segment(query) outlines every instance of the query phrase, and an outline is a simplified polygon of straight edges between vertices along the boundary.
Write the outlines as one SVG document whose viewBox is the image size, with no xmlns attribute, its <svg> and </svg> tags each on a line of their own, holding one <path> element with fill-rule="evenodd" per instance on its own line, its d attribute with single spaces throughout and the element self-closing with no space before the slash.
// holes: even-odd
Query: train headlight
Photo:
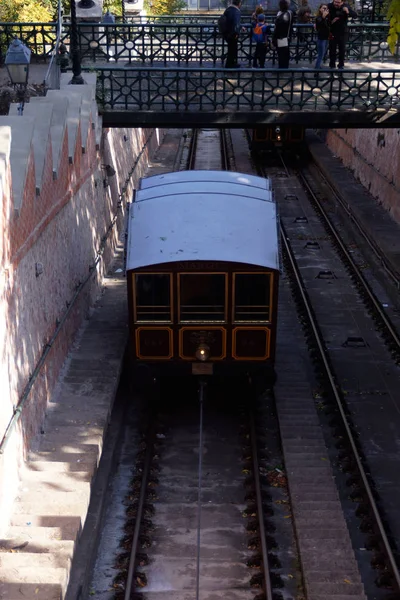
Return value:
<svg viewBox="0 0 400 600">
<path fill-rule="evenodd" d="M 208 345 L 204 343 L 200 343 L 197 348 L 195 355 L 197 359 L 203 362 L 207 360 L 209 357 L 210 353 L 210 349 Z"/>
</svg>

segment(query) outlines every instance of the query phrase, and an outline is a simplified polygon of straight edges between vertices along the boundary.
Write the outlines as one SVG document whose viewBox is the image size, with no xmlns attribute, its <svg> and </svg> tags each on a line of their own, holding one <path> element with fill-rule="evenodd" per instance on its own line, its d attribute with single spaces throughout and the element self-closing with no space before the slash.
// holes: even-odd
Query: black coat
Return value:
<svg viewBox="0 0 400 600">
<path fill-rule="evenodd" d="M 315 23 L 317 34 L 317 39 L 322 40 L 328 40 L 330 31 L 329 19 L 328 15 L 326 18 L 322 18 L 322 16 L 317 16 L 319 17 L 316 17 Z"/>
<path fill-rule="evenodd" d="M 329 19 L 331 24 L 330 29 L 333 37 L 338 37 L 347 34 L 348 30 L 348 17 L 357 18 L 357 13 L 347 4 L 344 2 L 340 8 L 336 8 L 332 2 L 328 4 L 329 15 Z M 348 15 L 343 9 L 346 7 L 349 11 Z M 339 20 L 333 23 L 333 21 L 336 17 Z"/>
</svg>

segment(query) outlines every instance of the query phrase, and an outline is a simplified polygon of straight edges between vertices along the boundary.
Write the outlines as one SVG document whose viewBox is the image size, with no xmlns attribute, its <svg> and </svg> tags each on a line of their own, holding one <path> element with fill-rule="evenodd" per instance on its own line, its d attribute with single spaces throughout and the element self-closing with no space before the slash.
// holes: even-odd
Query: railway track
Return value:
<svg viewBox="0 0 400 600">
<path fill-rule="evenodd" d="M 238 394 L 238 389 L 210 391 L 205 381 L 200 381 L 197 395 L 189 391 L 179 402 L 176 389 L 161 393 L 152 414 L 135 470 L 137 474 L 127 495 L 129 521 L 126 526 L 129 533 L 123 540 L 124 551 L 117 561 L 120 571 L 115 580 L 116 598 L 127 600 L 138 596 L 153 599 L 173 596 L 174 600 L 224 598 L 228 596 L 234 600 L 249 600 L 258 597 L 267 600 L 276 600 L 276 589 L 284 586 L 280 574 L 293 571 L 294 555 L 286 550 L 276 554 L 276 540 L 269 534 L 277 528 L 266 516 L 278 521 L 288 515 L 287 496 L 284 476 L 278 467 L 271 468 L 267 458 L 280 466 L 282 462 L 276 440 L 276 427 L 271 427 L 272 417 L 264 411 L 269 410 L 267 402 L 264 408 L 256 407 L 246 386 Z M 224 131 L 194 131 L 187 136 L 181 154 L 182 164 L 189 168 L 227 169 L 232 159 L 232 146 L 230 138 Z M 289 577 L 289 586 L 295 591 L 301 584 L 296 574 Z M 158 409 L 164 397 L 174 398 L 167 409 Z M 284 533 L 293 547 L 293 531 Z M 266 455 L 265 444 L 276 449 Z M 280 504 L 275 512 L 270 506 L 273 501 Z M 284 530 L 292 529 L 285 521 Z"/>
<path fill-rule="evenodd" d="M 123 554 L 117 561 L 116 595 L 105 595 L 103 600 L 142 598 L 146 600 L 198 600 L 264 598 L 330 600 L 399 599 L 396 538 L 378 498 L 376 470 L 381 468 L 382 455 L 370 453 L 363 442 L 374 438 L 373 425 L 363 422 L 363 377 L 371 375 L 363 366 L 367 352 L 382 364 L 381 375 L 390 370 L 393 384 L 387 398 L 371 386 L 366 395 L 369 411 L 378 400 L 393 401 L 396 382 L 394 361 L 386 346 L 390 334 L 374 333 L 376 324 L 365 312 L 364 297 L 349 264 L 341 264 L 343 254 L 331 241 L 332 236 L 313 209 L 310 189 L 306 189 L 290 165 L 281 162 L 266 171 L 273 178 L 283 226 L 286 274 L 281 279 L 277 361 L 278 384 L 255 405 L 253 415 L 247 413 L 248 390 L 210 390 L 203 387 L 160 409 L 143 441 L 132 489 L 127 493 L 127 529 Z M 179 153 L 180 169 L 230 169 L 254 173 L 254 167 L 244 151 L 245 137 L 238 132 L 204 130 L 190 132 L 183 140 Z M 360 383 L 357 396 L 352 386 L 357 378 Z M 309 186 L 314 187 L 313 177 L 306 177 Z M 174 398 L 178 390 L 170 390 L 168 397 Z M 381 318 L 379 326 L 382 331 L 386 323 Z"/>
<path fill-rule="evenodd" d="M 319 368 L 323 372 L 322 385 L 325 407 L 334 411 L 334 434 L 327 423 L 324 434 L 340 447 L 340 454 L 331 457 L 336 462 L 337 479 L 342 486 L 342 502 L 348 506 L 346 484 L 350 486 L 353 499 L 357 501 L 357 513 L 361 519 L 359 526 L 368 540 L 364 544 L 371 552 L 355 548 L 359 564 L 366 572 L 368 559 L 377 570 L 378 595 L 386 595 L 382 588 L 390 588 L 398 598 L 400 586 L 396 541 L 399 533 L 394 521 L 390 526 L 390 514 L 382 508 L 389 507 L 398 487 L 397 480 L 384 465 L 387 454 L 374 440 L 380 438 L 385 419 L 375 422 L 377 404 L 380 410 L 396 410 L 396 383 L 398 379 L 395 364 L 398 360 L 399 338 L 395 328 L 377 300 L 371 288 L 338 234 L 314 189 L 302 171 L 294 173 L 284 162 L 277 168 L 282 237 L 288 265 L 293 275 L 292 285 L 298 302 L 310 347 Z M 358 538 L 354 525 L 354 504 L 347 523 L 353 532 L 353 541 Z M 368 397 L 368 414 L 360 403 L 363 394 Z"/>
<path fill-rule="evenodd" d="M 254 419 L 244 401 L 243 391 L 208 390 L 206 382 L 200 382 L 197 396 L 187 392 L 175 399 L 168 408 L 157 414 L 158 424 L 151 419 L 140 462 L 141 475 L 135 479 L 130 497 L 133 502 L 128 508 L 135 521 L 128 566 L 124 556 L 120 564 L 127 566 L 125 583 L 123 574 L 117 578 L 120 589 L 115 598 L 132 599 L 139 591 L 147 598 L 173 597 L 177 600 L 185 598 L 217 598 L 252 599 L 261 593 L 268 600 L 273 600 L 264 518 L 265 486 L 259 481 L 258 434 Z M 272 555 L 275 566 L 278 559 Z"/>
</svg>

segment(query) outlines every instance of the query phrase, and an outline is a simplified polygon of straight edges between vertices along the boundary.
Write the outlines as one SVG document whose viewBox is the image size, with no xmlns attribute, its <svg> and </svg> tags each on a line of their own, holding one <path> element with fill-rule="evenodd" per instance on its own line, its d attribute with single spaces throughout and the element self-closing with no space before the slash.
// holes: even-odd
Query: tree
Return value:
<svg viewBox="0 0 400 600">
<path fill-rule="evenodd" d="M 50 1 L 44 0 L 40 2 L 36 0 L 1 0 L 0 7 L 0 22 L 51 22 L 53 19 L 53 9 Z"/>
<path fill-rule="evenodd" d="M 387 13 L 387 17 L 389 21 L 389 32 L 387 40 L 390 50 L 394 55 L 400 32 L 400 0 L 392 0 L 389 5 Z"/>
<path fill-rule="evenodd" d="M 144 0 L 144 6 L 148 14 L 153 15 L 170 15 L 176 13 L 180 11 L 187 6 L 185 0 Z"/>
</svg>

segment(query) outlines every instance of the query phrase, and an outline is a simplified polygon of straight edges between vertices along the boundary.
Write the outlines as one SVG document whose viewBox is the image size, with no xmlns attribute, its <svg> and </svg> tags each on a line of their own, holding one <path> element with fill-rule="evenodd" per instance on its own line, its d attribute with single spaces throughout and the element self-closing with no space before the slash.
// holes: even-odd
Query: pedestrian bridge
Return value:
<svg viewBox="0 0 400 600">
<path fill-rule="evenodd" d="M 201 127 L 214 125 L 220 127 L 244 127 L 259 124 L 302 124 L 308 127 L 328 128 L 333 127 L 400 127 L 400 69 L 380 68 L 367 68 L 354 65 L 352 69 L 338 70 L 316 70 L 300 68 L 281 70 L 275 68 L 259 69 L 238 69 L 171 67 L 128 67 L 97 67 L 97 100 L 105 127 L 140 126 Z"/>
<path fill-rule="evenodd" d="M 315 32 L 312 25 L 297 25 L 290 47 L 290 69 L 282 70 L 276 69 L 276 52 L 269 48 L 265 70 L 251 69 L 254 46 L 251 37 L 251 24 L 246 22 L 239 43 L 240 70 L 223 69 L 227 45 L 218 32 L 214 19 L 207 22 L 186 22 L 184 16 L 167 21 L 105 24 L 101 23 L 79 23 L 78 28 L 78 49 L 84 70 L 97 72 L 97 101 L 106 127 L 139 126 L 203 127 L 207 125 L 241 127 L 259 124 L 303 124 L 309 127 L 400 127 L 400 91 L 399 46 L 392 55 L 387 44 L 388 23 L 359 22 L 350 25 L 345 70 L 315 70 L 316 46 Z M 46 60 L 54 50 L 55 31 L 52 24 L 3 24 L 0 29 L 6 42 L 16 35 L 29 45 L 36 60 Z M 60 40 L 70 49 L 71 25 L 63 22 Z M 53 59 L 53 69 L 60 69 Z"/>
</svg>

